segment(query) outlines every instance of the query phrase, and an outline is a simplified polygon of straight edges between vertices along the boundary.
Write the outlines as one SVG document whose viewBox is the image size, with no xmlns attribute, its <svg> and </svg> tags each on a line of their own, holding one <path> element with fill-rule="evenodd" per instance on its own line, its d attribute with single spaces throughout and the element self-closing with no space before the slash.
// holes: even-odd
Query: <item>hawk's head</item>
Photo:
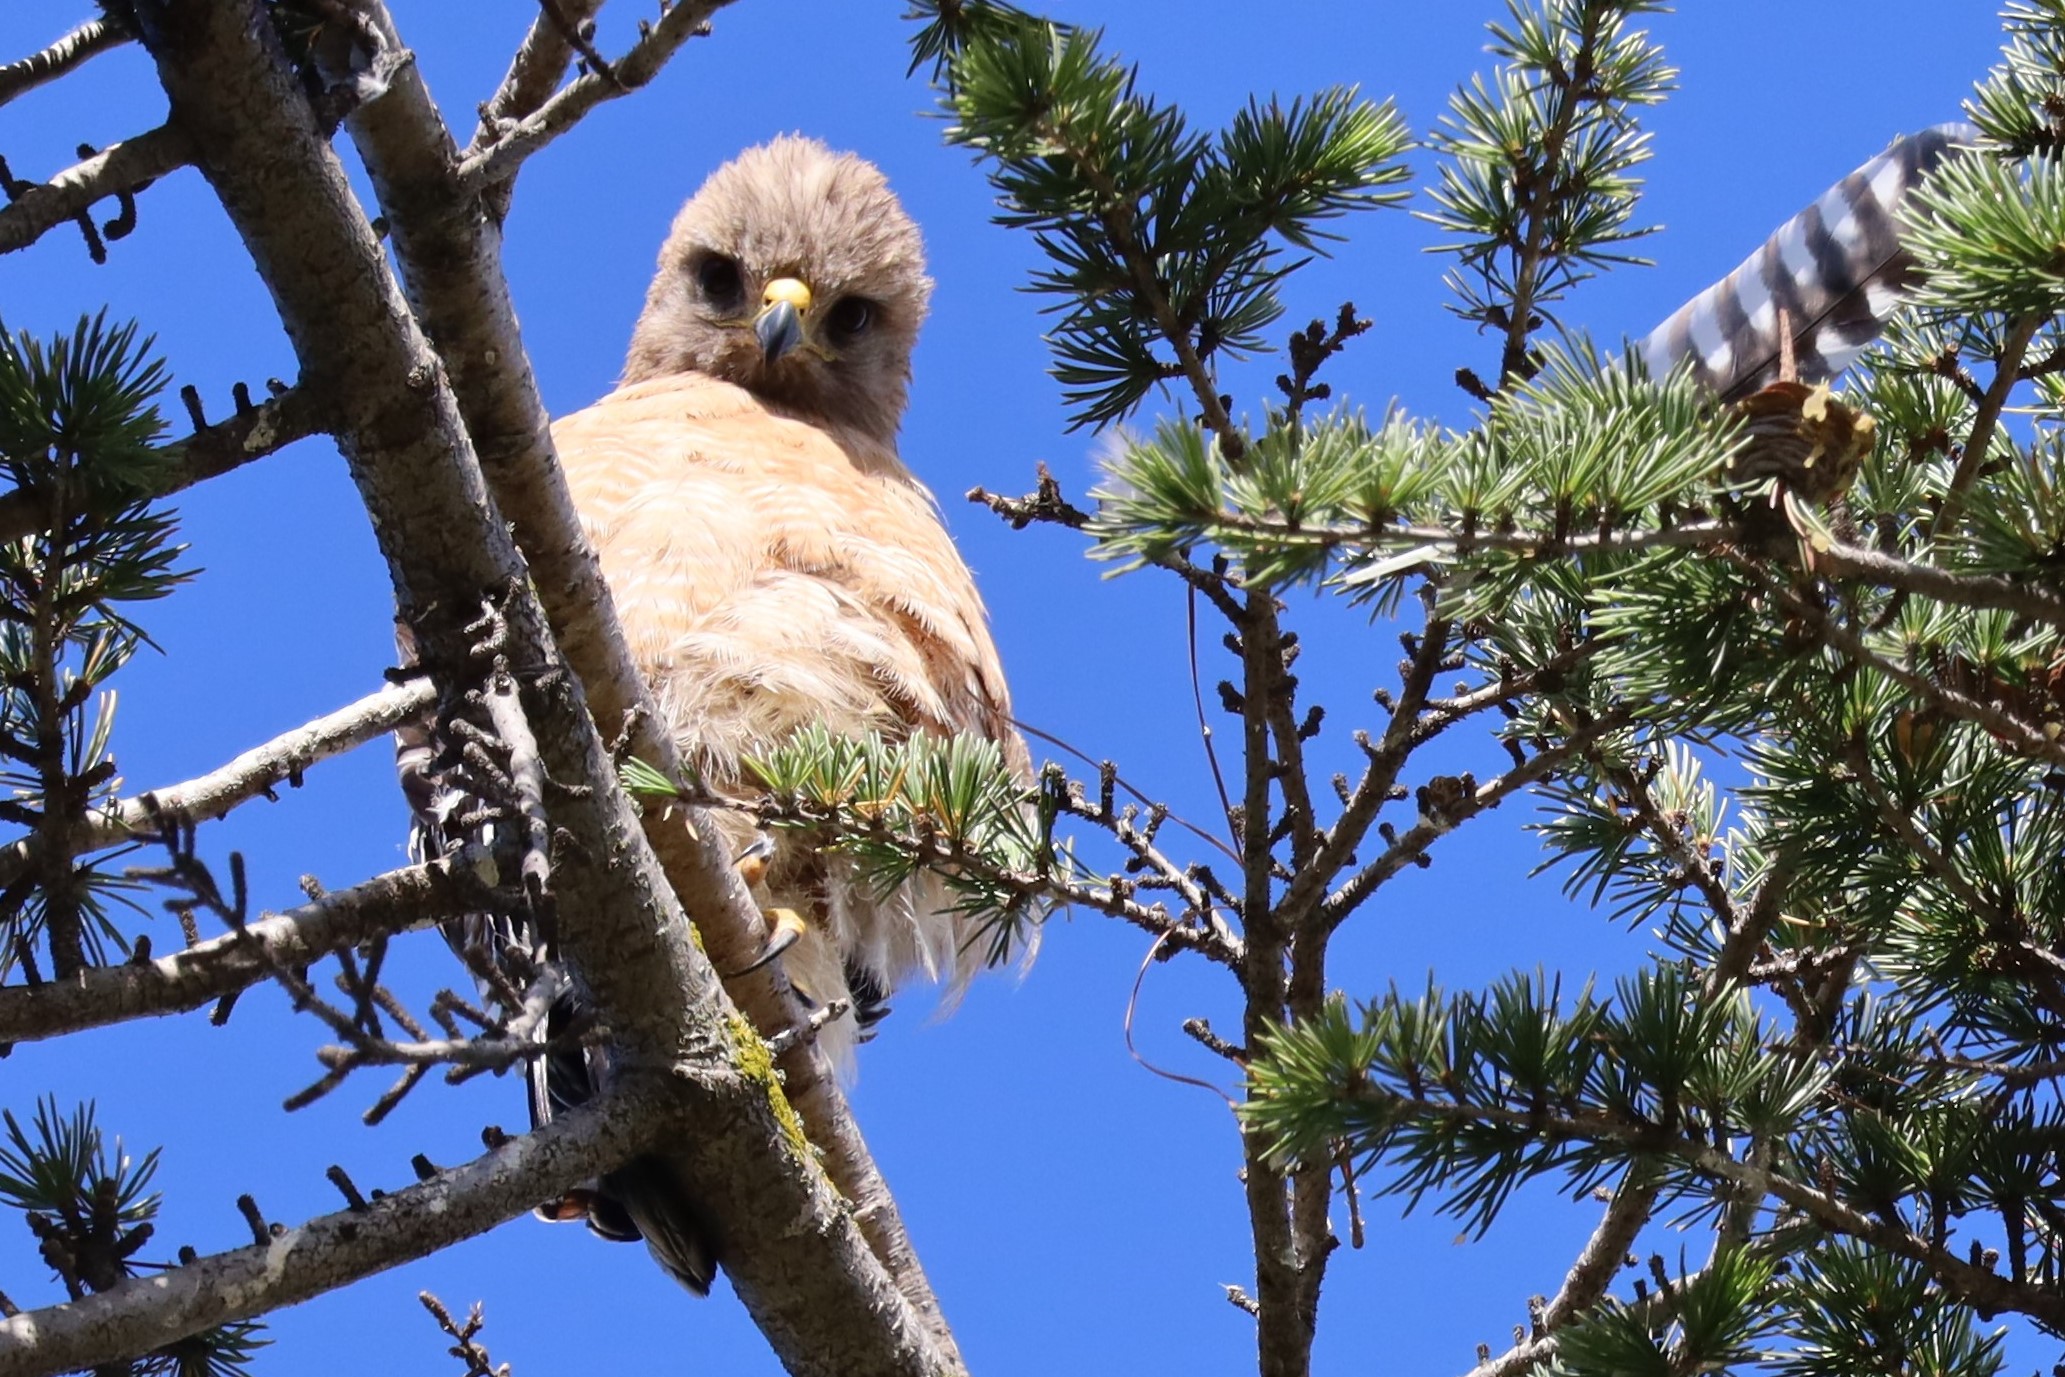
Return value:
<svg viewBox="0 0 2065 1377">
<path fill-rule="evenodd" d="M 675 219 L 632 339 L 625 370 L 626 383 L 692 371 L 728 381 L 806 417 L 848 425 L 890 443 L 904 410 L 912 348 L 930 296 L 919 232 L 876 167 L 852 154 L 835 154 L 813 139 L 787 135 L 745 152 L 713 173 Z"/>
</svg>

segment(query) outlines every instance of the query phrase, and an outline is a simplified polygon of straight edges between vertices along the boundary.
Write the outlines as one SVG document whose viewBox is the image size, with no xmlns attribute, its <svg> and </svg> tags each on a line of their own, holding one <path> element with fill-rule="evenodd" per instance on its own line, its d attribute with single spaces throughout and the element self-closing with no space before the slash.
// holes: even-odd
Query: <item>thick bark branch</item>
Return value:
<svg viewBox="0 0 2065 1377">
<path fill-rule="evenodd" d="M 0 209 L 0 254 L 26 248 L 52 228 L 70 222 L 98 201 L 172 172 L 192 160 L 189 142 L 181 131 L 169 124 L 116 144 L 60 173 L 48 183 L 28 187 L 12 204 Z"/>
<path fill-rule="evenodd" d="M 564 671 L 520 556 L 488 491 L 448 376 L 386 268 L 385 255 L 254 0 L 138 0 L 145 33 L 178 121 L 273 294 L 307 382 L 338 399 L 339 438 L 389 564 L 401 610 L 431 671 L 454 683 L 476 674 L 468 627 L 485 599 L 497 604 L 509 665 L 526 680 L 526 702 L 548 775 L 561 785 L 553 821 L 566 834 L 552 871 L 561 948 L 595 995 L 625 1068 L 671 1072 L 680 1099 L 691 1099 L 695 1080 L 756 1061 L 758 1042 L 732 1011 L 622 793 L 579 682 Z M 728 1114 L 699 1109 L 695 1133 L 671 1139 L 664 1160 L 715 1222 L 734 1287 L 792 1374 L 861 1377 L 952 1372 L 956 1367 L 928 1336 L 791 1130 L 780 1085 L 762 1069 L 749 1075 Z M 414 67 L 403 61 L 374 105 L 408 112 Z M 535 444 L 542 417 L 533 409 L 518 442 Z M 723 874 L 729 858 L 706 857 L 708 873 Z M 435 145 L 407 161 L 443 156 Z"/>
<path fill-rule="evenodd" d="M 417 929 L 481 906 L 493 877 L 483 855 L 464 854 L 391 872 L 170 955 L 150 961 L 89 970 L 69 980 L 0 988 L 0 1044 L 46 1039 L 132 1019 L 187 1011 L 240 991 L 267 978 L 272 969 L 303 967 L 334 951 L 377 937 Z"/>
<path fill-rule="evenodd" d="M 442 359 L 496 506 L 512 526 L 555 639 L 583 685 L 596 723 L 611 736 L 629 719 L 634 753 L 672 778 L 684 778 L 676 744 L 630 656 L 598 559 L 583 533 L 560 467 L 502 270 L 500 231 L 494 218 L 480 214 L 454 166 L 452 139 L 413 66 L 397 71 L 388 95 L 355 113 L 348 123 L 389 223 L 390 239 L 414 309 Z M 853 1203 L 862 1231 L 942 1353 L 958 1364 L 954 1342 L 896 1209 L 822 1052 L 804 1037 L 791 1041 L 778 1058 L 787 1094 L 839 1195 Z M 672 890 L 694 920 L 717 970 L 741 970 L 753 964 L 767 937 L 757 908 L 716 838 L 718 830 L 692 809 L 685 819 L 653 808 L 643 826 Z M 775 1037 L 799 1023 L 800 1010 L 776 964 L 726 983 L 730 993 L 765 1036 Z M 698 23 L 683 4 L 662 24 Z"/>
<path fill-rule="evenodd" d="M 425 678 L 389 687 L 245 753 L 207 776 L 118 802 L 107 810 L 89 815 L 88 823 L 73 836 L 75 855 L 156 833 L 160 821 L 190 823 L 215 819 L 286 782 L 296 782 L 309 766 L 347 752 L 429 711 L 436 701 L 435 687 Z M 0 850 L 0 886 L 9 883 L 34 863 L 41 847 L 33 835 Z"/>
<path fill-rule="evenodd" d="M 509 1140 L 479 1159 L 355 1208 L 319 1217 L 269 1240 L 129 1282 L 86 1299 L 13 1315 L 0 1324 L 0 1377 L 38 1377 L 110 1364 L 225 1322 L 254 1317 L 316 1296 L 478 1235 L 602 1171 L 614 1168 L 671 1132 L 683 1132 L 689 1121 L 663 1111 L 667 1098 L 646 1087 L 627 1086 L 605 1094 L 537 1131 Z"/>
</svg>

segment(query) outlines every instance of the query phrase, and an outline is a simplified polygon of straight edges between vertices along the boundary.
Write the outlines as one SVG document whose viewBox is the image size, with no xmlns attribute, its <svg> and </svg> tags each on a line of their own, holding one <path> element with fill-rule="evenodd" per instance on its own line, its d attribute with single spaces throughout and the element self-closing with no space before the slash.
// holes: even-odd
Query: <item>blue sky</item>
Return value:
<svg viewBox="0 0 2065 1377">
<path fill-rule="evenodd" d="M 894 0 L 740 0 L 646 92 L 603 109 L 525 171 L 508 232 L 507 271 L 548 405 L 569 412 L 609 389 L 669 217 L 711 168 L 744 146 L 796 129 L 877 160 L 925 230 L 938 290 L 917 363 L 904 455 L 935 490 L 988 598 L 1022 718 L 1071 741 L 1200 821 L 1212 813 L 1189 697 L 1181 591 L 1152 576 L 1106 581 L 1065 532 L 1013 532 L 958 498 L 972 484 L 1018 492 L 1044 460 L 1076 495 L 1090 487 L 1095 440 L 1065 431 L 1033 299 L 1016 290 L 1035 261 L 1030 241 L 989 224 L 990 191 L 963 153 L 944 147 L 923 81 L 905 78 L 907 27 Z M 1030 977 L 986 979 L 949 1021 L 907 996 L 864 1056 L 853 1102 L 975 1370 L 992 1376 L 1083 1371 L 1252 1372 L 1252 1327 L 1219 1287 L 1252 1280 L 1232 1118 L 1214 1095 L 1153 1077 L 1127 1057 L 1121 1023 L 1146 938 L 1096 916 L 1058 917 Z M 1645 245 L 1657 268 L 1624 270 L 1579 290 L 1565 317 L 1607 339 L 1641 332 L 1751 251 L 1772 228 L 1899 133 L 1950 118 L 1995 51 L 1998 24 L 1982 0 L 1732 0 L 1654 19 L 1683 88 L 1647 121 L 1657 137 L 1642 220 L 1668 227 Z M 132 790 L 175 782 L 374 688 L 392 656 L 385 575 L 342 462 L 328 444 L 306 444 L 179 501 L 200 579 L 146 622 L 165 650 L 126 673 L 115 749 Z M 247 997 L 227 1031 L 189 1017 L 16 1050 L 0 1067 L 0 1103 L 20 1111 L 42 1093 L 98 1099 L 102 1123 L 139 1147 L 164 1143 L 162 1249 L 236 1247 L 246 1236 L 233 1199 L 248 1190 L 280 1221 L 336 1208 L 322 1168 L 342 1162 L 364 1189 L 407 1182 L 412 1152 L 450 1163 L 475 1153 L 482 1124 L 522 1124 L 521 1092 L 509 1080 L 422 1089 L 377 1131 L 356 1118 L 380 1087 L 368 1080 L 290 1117 L 278 1103 L 313 1077 L 322 1030 L 268 990 Z M 283 1315 L 261 1372 L 452 1371 L 415 1291 L 487 1305 L 489 1346 L 522 1377 L 601 1370 L 769 1375 L 779 1370 L 729 1294 L 693 1303 L 632 1249 L 528 1221 Z M 1216 127 L 1253 92 L 1291 96 L 1341 82 L 1396 98 L 1414 129 L 1430 127 L 1454 85 L 1478 68 L 1491 1 L 1385 4 L 1211 0 L 1055 4 L 1141 66 L 1143 86 Z M 138 230 L 95 269 L 69 231 L 0 261 L 0 312 L 9 327 L 51 334 L 104 304 L 155 333 L 175 375 L 224 415 L 232 382 L 295 372 L 267 298 L 197 174 L 184 171 L 144 195 Z M 1319 1371 L 1462 1372 L 1480 1342 L 1503 1349 L 1531 1294 L 1552 1292 L 1597 1210 L 1536 1189 L 1483 1241 L 1459 1241 L 1453 1220 L 1368 1201 L 1369 1247 L 1337 1253 L 1323 1305 Z M 1433 866 L 1386 889 L 1336 942 L 1333 982 L 1356 994 L 1425 981 L 1473 986 L 1515 966 L 1616 973 L 1642 961 L 1648 941 L 1524 878 L 1541 856 L 1520 801 L 1449 838 Z M 1393 210 L 1347 223 L 1352 242 L 1290 282 L 1286 329 L 1352 298 L 1377 328 L 1329 371 L 1338 395 L 1465 423 L 1472 404 L 1449 381 L 1456 367 L 1495 368 L 1495 346 L 1446 314 L 1432 228 Z M 290 905 L 305 871 L 336 887 L 401 863 L 404 816 L 384 749 L 314 770 L 304 787 L 202 835 L 207 853 L 245 852 L 259 904 Z M 147 61 L 133 48 L 0 110 L 0 154 L 31 179 L 158 122 L 164 108 Z M 389 0 L 463 141 L 532 12 L 525 0 Z M 1337 610 L 1301 605 L 1306 692 L 1331 707 L 1322 768 L 1345 768 L 1348 730 L 1378 721 L 1368 690 L 1391 681 L 1395 635 Z M 1177 962 L 1149 972 L 1134 1027 L 1144 1053 L 1169 1068 L 1224 1081 L 1224 1070 L 1176 1030 L 1189 1015 L 1238 1022 L 1227 982 Z M 88 0 L 33 0 L 0 8 L 0 58 L 28 52 L 89 13 Z M 26 1231 L 0 1218 L 0 1287 L 23 1306 L 55 1299 Z M 411 944 L 397 983 L 419 997 L 458 977 L 439 941 Z M 1257 410 L 1278 360 L 1228 374 L 1238 405 Z M 1428 767 L 1494 769 L 1500 757 L 1473 744 Z M 606 11 L 600 46 L 622 49 L 634 10 Z M 1208 682 L 1224 673 L 1212 628 L 1201 651 Z"/>
</svg>

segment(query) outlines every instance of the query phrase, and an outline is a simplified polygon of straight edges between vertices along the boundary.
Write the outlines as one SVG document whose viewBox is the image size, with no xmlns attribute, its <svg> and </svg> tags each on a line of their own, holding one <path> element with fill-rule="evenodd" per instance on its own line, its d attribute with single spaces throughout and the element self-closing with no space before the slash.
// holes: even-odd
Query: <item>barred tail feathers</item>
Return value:
<svg viewBox="0 0 2065 1377">
<path fill-rule="evenodd" d="M 1780 319 L 1788 321 L 1799 381 L 1822 381 L 1843 371 L 1877 335 L 1915 282 L 1915 265 L 1901 244 L 1896 211 L 1903 199 L 1950 151 L 1974 144 L 1979 132 L 1969 124 L 1949 123 L 1900 138 L 1784 224 L 1734 271 L 1684 304 L 1646 337 L 1639 349 L 1654 376 L 1690 357 L 1699 379 L 1724 399 L 1738 399 L 1776 380 L 1781 356 Z"/>
</svg>

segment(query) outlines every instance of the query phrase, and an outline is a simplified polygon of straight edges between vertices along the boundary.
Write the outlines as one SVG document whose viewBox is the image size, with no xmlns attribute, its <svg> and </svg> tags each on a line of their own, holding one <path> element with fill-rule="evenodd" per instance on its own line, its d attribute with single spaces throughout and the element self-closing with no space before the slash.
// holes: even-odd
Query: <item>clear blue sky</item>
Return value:
<svg viewBox="0 0 2065 1377">
<path fill-rule="evenodd" d="M 508 235 L 508 272 L 548 405 L 568 412 L 609 389 L 668 218 L 708 171 L 742 146 L 797 129 L 880 162 L 925 230 L 939 289 L 920 351 L 904 455 L 934 487 L 988 597 L 1022 717 L 1100 756 L 1194 817 L 1211 813 L 1189 700 L 1180 592 L 1154 577 L 1104 582 L 1065 533 L 1009 531 L 958 496 L 973 484 L 1022 491 L 1042 460 L 1078 495 L 1090 486 L 1093 440 L 1064 430 L 1033 300 L 1016 290 L 1034 260 L 1030 242 L 989 224 L 989 189 L 962 153 L 942 147 L 925 85 L 905 78 L 907 33 L 894 0 L 740 0 L 646 92 L 602 110 L 525 171 Z M 1127 1058 L 1120 1021 L 1146 938 L 1093 915 L 1057 919 L 1029 978 L 991 977 L 945 1022 L 907 996 L 866 1053 L 853 1100 L 971 1363 L 985 1377 L 1082 1372 L 1251 1373 L 1252 1326 L 1219 1289 L 1252 1278 L 1232 1119 L 1212 1095 L 1152 1077 Z M 1654 20 L 1684 88 L 1659 110 L 1644 220 L 1669 226 L 1647 244 L 1657 262 L 1581 289 L 1566 318 L 1608 339 L 1645 330 L 1895 134 L 1947 119 L 1993 57 L 1998 27 L 1983 0 L 1733 0 Z M 175 782 L 374 688 L 390 659 L 388 589 L 364 517 L 333 448 L 311 443 L 190 495 L 179 504 L 202 578 L 146 622 L 165 649 L 126 674 L 115 748 L 132 790 Z M 448 1163 L 474 1154 L 482 1124 L 522 1125 L 521 1090 L 509 1080 L 422 1089 L 378 1131 L 356 1119 L 381 1086 L 370 1079 L 292 1117 L 278 1103 L 313 1077 L 322 1030 L 268 990 L 248 997 L 225 1032 L 198 1016 L 17 1049 L 0 1067 L 0 1102 L 21 1112 L 41 1093 L 98 1099 L 102 1122 L 139 1147 L 163 1143 L 167 1208 L 154 1249 L 234 1247 L 246 1237 L 232 1201 L 245 1190 L 285 1222 L 337 1207 L 323 1167 L 342 1162 L 364 1188 L 405 1184 L 414 1151 Z M 609 1371 L 769 1374 L 779 1370 L 729 1294 L 693 1303 L 632 1249 L 528 1221 L 281 1316 L 266 1373 L 455 1372 L 414 1292 L 487 1303 L 489 1346 L 522 1377 Z M 1143 86 L 1217 126 L 1253 91 L 1291 96 L 1340 82 L 1395 96 L 1415 129 L 1431 126 L 1454 85 L 1484 64 L 1481 24 L 1499 5 L 1124 0 L 1054 5 L 1141 65 Z M 175 374 L 224 415 L 232 382 L 295 372 L 267 298 L 197 174 L 180 172 L 144 196 L 139 230 L 96 269 L 68 231 L 0 262 L 0 311 L 9 326 L 50 334 L 104 304 L 155 332 Z M 1461 1242 L 1452 1220 L 1369 1201 L 1370 1246 L 1337 1254 L 1324 1301 L 1319 1371 L 1461 1372 L 1480 1341 L 1502 1350 L 1531 1293 L 1553 1291 L 1597 1207 L 1526 1193 L 1486 1241 Z M 1386 890 L 1337 942 L 1334 982 L 1358 994 L 1439 974 L 1452 988 L 1539 963 L 1580 975 L 1636 965 L 1648 942 L 1524 879 L 1539 855 L 1520 802 L 1448 839 L 1433 868 Z M 1393 211 L 1350 223 L 1353 243 L 1290 284 L 1287 328 L 1352 298 L 1378 328 L 1330 372 L 1337 392 L 1463 423 L 1471 405 L 1449 380 L 1456 367 L 1495 368 L 1495 349 L 1446 314 L 1431 227 Z M 260 904 L 290 905 L 303 871 L 337 887 L 401 863 L 404 820 L 386 751 L 377 747 L 310 773 L 306 787 L 202 835 L 209 855 L 245 851 Z M 159 121 L 163 102 L 144 56 L 132 48 L 0 111 L 0 153 L 31 179 Z M 525 0 L 399 0 L 396 18 L 464 140 L 532 11 Z M 1339 757 L 1398 656 L 1392 632 L 1300 606 L 1314 635 L 1300 674 L 1331 711 L 1322 744 Z M 1177 962 L 1150 972 L 1136 1027 L 1143 1050 L 1169 1067 L 1223 1081 L 1225 1070 L 1176 1031 L 1185 1016 L 1238 1020 L 1227 983 Z M 33 0 L 0 8 L 0 58 L 28 52 L 89 13 L 88 0 Z M 56 1297 L 25 1229 L 0 1218 L 0 1287 L 25 1306 Z M 398 983 L 421 997 L 457 975 L 436 937 L 411 944 Z M 1281 364 L 1268 360 L 1228 381 L 1250 410 Z M 633 15 L 617 0 L 600 44 L 620 51 Z M 1439 764 L 1494 769 L 1500 756 L 1472 747 Z M 1205 637 L 1206 674 L 1219 678 L 1216 628 Z"/>
</svg>

